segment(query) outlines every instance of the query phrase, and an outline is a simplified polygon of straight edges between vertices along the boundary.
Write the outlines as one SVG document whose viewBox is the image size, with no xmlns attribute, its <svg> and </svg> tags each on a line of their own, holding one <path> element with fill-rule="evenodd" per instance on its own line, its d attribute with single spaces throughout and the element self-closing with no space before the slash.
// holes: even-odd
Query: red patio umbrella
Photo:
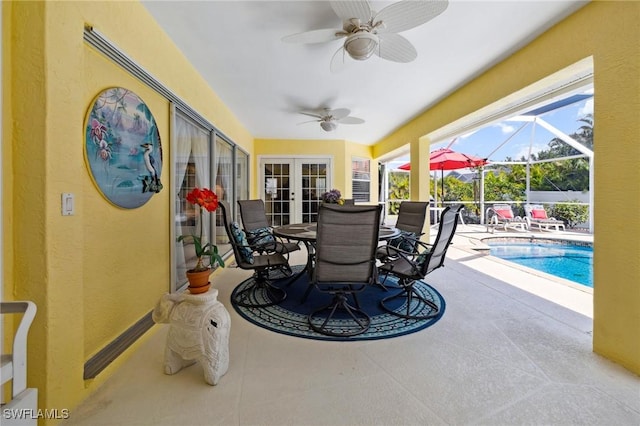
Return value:
<svg viewBox="0 0 640 426">
<path fill-rule="evenodd" d="M 476 156 L 461 153 L 445 148 L 441 148 L 430 153 L 430 170 L 454 170 L 464 168 L 478 167 L 488 164 L 487 160 Z M 410 170 L 410 163 L 406 163 L 406 164 L 399 166 L 398 169 L 405 170 Z"/>
<path fill-rule="evenodd" d="M 444 170 L 454 170 L 464 168 L 469 168 L 483 166 L 489 163 L 486 159 L 457 152 L 447 148 L 441 148 L 430 153 L 430 170 L 440 170 L 442 175 L 442 193 L 444 197 L 444 187 L 443 174 Z M 407 163 L 397 168 L 403 170 L 410 170 L 410 163 Z"/>
</svg>

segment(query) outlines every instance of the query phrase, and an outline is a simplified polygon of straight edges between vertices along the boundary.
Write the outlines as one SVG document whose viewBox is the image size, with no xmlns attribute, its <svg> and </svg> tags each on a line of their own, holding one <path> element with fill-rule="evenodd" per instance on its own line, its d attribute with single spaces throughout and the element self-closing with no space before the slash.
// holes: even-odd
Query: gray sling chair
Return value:
<svg viewBox="0 0 640 426">
<path fill-rule="evenodd" d="M 388 262 L 398 257 L 398 252 L 394 249 L 398 248 L 404 251 L 415 252 L 417 249 L 416 239 L 417 241 L 423 233 L 423 229 L 429 202 L 408 201 L 402 201 L 400 206 L 395 227 L 402 232 L 399 236 L 388 241 L 386 245 L 379 246 L 376 252 L 376 258 L 381 262 Z M 377 283 L 385 289 L 389 289 L 383 283 Z"/>
<path fill-rule="evenodd" d="M 376 282 L 375 252 L 378 242 L 381 206 L 344 206 L 328 204 L 320 204 L 318 214 L 315 260 L 311 283 L 319 291 L 333 295 L 331 302 L 327 305 L 313 310 L 308 319 L 311 328 L 320 333 L 332 336 L 352 336 L 363 333 L 369 328 L 371 320 L 368 314 L 361 309 L 356 294 Z M 350 296 L 355 300 L 353 306 L 349 300 Z M 340 319 L 336 320 L 336 314 Z"/>
<path fill-rule="evenodd" d="M 393 275 L 397 277 L 401 291 L 391 296 L 385 298 L 380 302 L 383 309 L 397 316 L 410 319 L 426 319 L 435 317 L 439 314 L 437 306 L 430 301 L 422 297 L 413 287 L 416 281 L 423 279 L 427 274 L 444 265 L 445 255 L 456 231 L 459 213 L 463 205 L 446 207 L 442 213 L 437 236 L 433 244 L 427 244 L 416 239 L 416 245 L 424 250 L 418 254 L 414 252 L 404 251 L 399 248 L 393 248 L 397 255 L 394 259 L 388 261 L 378 268 L 380 275 Z M 389 302 L 399 298 L 406 299 L 406 312 L 396 312 L 389 307 Z M 428 313 L 422 313 L 426 306 Z"/>
<path fill-rule="evenodd" d="M 252 200 L 239 200 L 238 204 L 240 211 L 240 216 L 249 246 L 253 246 L 262 247 L 266 246 L 279 253 L 286 254 L 300 249 L 299 243 L 294 242 L 281 241 L 274 237 L 266 215 L 264 201 L 260 199 Z"/>
<path fill-rule="evenodd" d="M 397 252 L 390 248 L 399 248 L 404 251 L 415 251 L 416 247 L 415 240 L 422 235 L 429 202 L 403 201 L 400 205 L 396 226 L 401 232 L 399 236 L 391 240 L 385 245 L 379 247 L 376 253 L 376 258 L 383 262 L 389 258 L 397 257 Z"/>
<path fill-rule="evenodd" d="M 234 253 L 237 265 L 242 269 L 254 271 L 253 284 L 240 292 L 234 292 L 232 296 L 233 302 L 240 306 L 249 307 L 265 307 L 280 303 L 286 299 L 287 293 L 282 289 L 274 286 L 269 279 L 269 271 L 278 270 L 290 273 L 291 269 L 288 263 L 288 259 L 281 253 L 276 252 L 273 247 L 258 247 L 261 254 L 254 253 L 255 246 L 251 246 L 247 243 L 246 236 L 237 223 L 232 221 L 230 207 L 226 201 L 220 199 L 219 206 L 222 214 L 224 226 Z"/>
</svg>

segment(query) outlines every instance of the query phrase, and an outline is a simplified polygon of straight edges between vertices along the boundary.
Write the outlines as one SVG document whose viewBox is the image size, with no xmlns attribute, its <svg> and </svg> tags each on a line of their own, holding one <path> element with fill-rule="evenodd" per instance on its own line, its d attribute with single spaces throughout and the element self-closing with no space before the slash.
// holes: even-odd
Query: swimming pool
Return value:
<svg viewBox="0 0 640 426">
<path fill-rule="evenodd" d="M 593 247 L 573 244 L 569 242 L 556 243 L 532 242 L 484 241 L 490 248 L 490 255 L 553 275 L 576 282 L 588 287 L 593 287 Z"/>
</svg>

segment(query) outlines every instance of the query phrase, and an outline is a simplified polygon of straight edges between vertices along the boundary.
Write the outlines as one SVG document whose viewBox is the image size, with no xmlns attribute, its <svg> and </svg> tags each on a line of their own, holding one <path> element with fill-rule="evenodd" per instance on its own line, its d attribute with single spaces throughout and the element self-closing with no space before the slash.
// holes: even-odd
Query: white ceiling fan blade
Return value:
<svg viewBox="0 0 640 426">
<path fill-rule="evenodd" d="M 420 1 L 400 1 L 386 7 L 377 14 L 374 19 L 374 24 L 380 20 L 385 24 L 377 29 L 379 33 L 395 33 L 407 30 L 423 24 L 434 18 L 446 10 L 448 6 L 448 0 L 424 0 Z"/>
<path fill-rule="evenodd" d="M 338 120 L 338 121 L 348 116 L 350 112 L 350 110 L 345 108 L 339 108 L 341 109 L 337 109 L 328 111 L 328 114 L 334 118 L 332 119 Z"/>
<path fill-rule="evenodd" d="M 334 11 L 343 22 L 353 18 L 358 18 L 364 23 L 368 22 L 372 15 L 370 6 L 367 0 L 354 0 L 350 1 L 331 1 L 331 6 Z"/>
<path fill-rule="evenodd" d="M 299 125 L 315 122 L 319 122 L 322 120 L 308 120 L 310 121 L 306 121 L 298 123 L 296 124 Z"/>
<path fill-rule="evenodd" d="M 378 48 L 375 52 L 378 56 L 384 59 L 396 62 L 405 63 L 413 61 L 417 58 L 417 52 L 414 46 L 405 38 L 398 34 L 391 33 L 387 34 L 380 34 L 379 39 L 379 44 Z"/>
<path fill-rule="evenodd" d="M 338 34 L 343 30 L 339 29 L 321 29 L 289 35 L 282 38 L 283 42 L 312 44 L 310 43 L 321 43 L 328 42 L 342 38 L 346 35 L 342 34 Z"/>
<path fill-rule="evenodd" d="M 344 118 L 337 120 L 340 124 L 362 124 L 366 121 L 362 119 L 355 117 L 344 117 Z"/>
<path fill-rule="evenodd" d="M 300 111 L 299 113 L 305 115 L 319 119 L 322 119 L 323 116 L 321 114 L 313 112 Z"/>
<path fill-rule="evenodd" d="M 343 46 L 341 46 L 334 54 L 331 60 L 330 65 L 330 72 L 335 73 L 342 71 L 346 68 L 346 62 L 345 58 L 347 55 Z"/>
</svg>

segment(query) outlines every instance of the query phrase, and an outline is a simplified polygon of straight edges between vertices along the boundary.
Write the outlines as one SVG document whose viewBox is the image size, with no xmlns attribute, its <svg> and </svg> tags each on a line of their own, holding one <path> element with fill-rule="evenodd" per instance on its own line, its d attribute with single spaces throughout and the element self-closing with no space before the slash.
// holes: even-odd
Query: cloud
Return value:
<svg viewBox="0 0 640 426">
<path fill-rule="evenodd" d="M 593 102 L 593 98 L 591 98 L 586 101 L 583 107 L 580 108 L 577 113 L 577 117 L 578 119 L 582 118 L 588 114 L 593 114 L 593 106 L 594 106 Z"/>
<path fill-rule="evenodd" d="M 507 134 L 512 133 L 516 130 L 515 129 L 512 125 L 510 125 L 504 122 L 500 122 L 493 126 L 500 128 L 503 134 Z"/>
</svg>

